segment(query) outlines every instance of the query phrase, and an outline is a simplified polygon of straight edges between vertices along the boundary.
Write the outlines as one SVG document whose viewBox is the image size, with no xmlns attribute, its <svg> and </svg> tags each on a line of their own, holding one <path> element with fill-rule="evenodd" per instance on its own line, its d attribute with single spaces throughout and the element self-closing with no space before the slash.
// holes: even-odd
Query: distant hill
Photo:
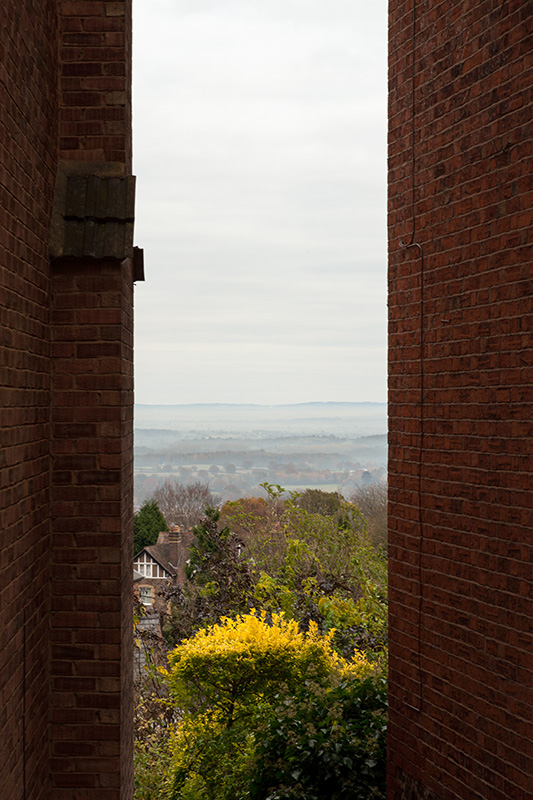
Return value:
<svg viewBox="0 0 533 800">
<path fill-rule="evenodd" d="M 306 403 L 277 405 L 203 403 L 199 404 L 149 405 L 139 404 L 135 406 L 135 429 L 179 430 L 181 434 L 202 433 L 214 436 L 231 436 L 261 438 L 265 435 L 313 435 L 356 436 L 385 434 L 387 429 L 386 403 L 310 402 Z"/>
</svg>

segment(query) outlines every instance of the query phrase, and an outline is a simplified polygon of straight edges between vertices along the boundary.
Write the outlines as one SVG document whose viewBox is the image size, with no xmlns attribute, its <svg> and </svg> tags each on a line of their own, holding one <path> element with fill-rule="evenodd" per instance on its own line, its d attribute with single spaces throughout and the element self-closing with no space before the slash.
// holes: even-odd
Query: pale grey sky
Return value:
<svg viewBox="0 0 533 800">
<path fill-rule="evenodd" d="M 134 170 L 137 176 L 136 243 L 145 249 L 146 282 L 136 285 L 136 402 L 144 403 L 245 402 L 270 404 L 315 401 L 386 401 L 386 0 L 134 0 Z"/>
</svg>

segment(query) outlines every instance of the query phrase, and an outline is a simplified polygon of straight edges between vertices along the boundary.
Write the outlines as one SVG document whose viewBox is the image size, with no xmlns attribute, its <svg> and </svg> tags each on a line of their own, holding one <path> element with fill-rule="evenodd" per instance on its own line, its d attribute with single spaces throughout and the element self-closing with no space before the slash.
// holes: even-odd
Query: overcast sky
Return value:
<svg viewBox="0 0 533 800">
<path fill-rule="evenodd" d="M 315 401 L 386 401 L 386 0 L 134 0 L 134 170 L 137 177 L 136 243 L 145 250 L 146 282 L 136 285 L 136 403 L 244 402 L 273 404 Z"/>
</svg>

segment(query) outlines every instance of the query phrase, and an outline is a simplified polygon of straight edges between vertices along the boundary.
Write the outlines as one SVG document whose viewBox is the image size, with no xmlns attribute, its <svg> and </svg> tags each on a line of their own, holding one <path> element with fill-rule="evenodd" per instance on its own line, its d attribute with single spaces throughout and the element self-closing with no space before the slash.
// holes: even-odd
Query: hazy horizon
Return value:
<svg viewBox="0 0 533 800">
<path fill-rule="evenodd" d="M 179 431 L 188 438 L 207 434 L 211 437 L 250 436 L 255 439 L 273 435 L 320 436 L 334 436 L 339 435 L 353 437 L 364 435 L 385 434 L 387 429 L 386 404 L 369 402 L 334 402 L 311 401 L 306 403 L 282 404 L 253 404 L 207 403 L 177 404 L 135 404 L 134 419 L 136 430 L 156 430 Z"/>
<path fill-rule="evenodd" d="M 382 481 L 386 474 L 387 450 L 387 427 L 386 404 L 370 402 L 310 401 L 305 403 L 273 404 L 196 403 L 192 404 L 135 404 L 135 487 L 137 503 L 145 499 L 167 478 L 182 483 L 205 482 L 225 499 L 257 495 L 261 483 L 265 480 L 292 488 L 320 488 L 349 494 L 362 479 L 363 472 L 371 471 L 371 480 Z"/>
</svg>

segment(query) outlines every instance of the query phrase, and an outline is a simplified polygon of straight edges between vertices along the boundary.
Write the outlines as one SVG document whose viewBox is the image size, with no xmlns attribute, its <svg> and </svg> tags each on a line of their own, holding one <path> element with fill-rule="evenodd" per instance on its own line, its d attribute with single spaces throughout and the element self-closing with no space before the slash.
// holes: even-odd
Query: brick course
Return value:
<svg viewBox="0 0 533 800">
<path fill-rule="evenodd" d="M 531 3 L 482 0 L 423 3 L 394 0 L 390 3 L 389 244 L 390 614 L 391 644 L 389 754 L 389 795 L 390 799 L 432 797 L 444 800 L 500 800 L 525 797 L 533 779 L 531 752 L 533 708 L 531 646 L 531 451 L 531 313 L 532 309 L 531 226 Z"/>
</svg>

